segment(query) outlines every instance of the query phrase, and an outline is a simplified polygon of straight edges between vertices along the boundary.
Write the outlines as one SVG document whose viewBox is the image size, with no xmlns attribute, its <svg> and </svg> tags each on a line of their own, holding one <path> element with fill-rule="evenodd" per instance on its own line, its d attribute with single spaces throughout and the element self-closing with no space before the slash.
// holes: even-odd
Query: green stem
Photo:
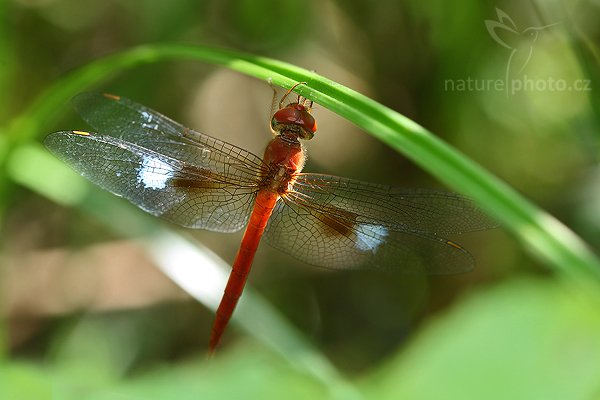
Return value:
<svg viewBox="0 0 600 400">
<path fill-rule="evenodd" d="M 409 158 L 452 188 L 471 197 L 485 210 L 495 217 L 503 227 L 512 232 L 525 248 L 550 266 L 570 277 L 583 282 L 592 278 L 593 282 L 600 283 L 600 262 L 577 236 L 554 218 L 531 203 L 506 184 L 414 122 L 394 111 L 350 89 L 307 70 L 280 61 L 223 50 L 191 45 L 158 44 L 138 47 L 91 63 L 68 75 L 51 86 L 11 128 L 13 143 L 34 138 L 40 132 L 40 127 L 52 125 L 58 114 L 72 96 L 114 74 L 139 65 L 173 59 L 192 59 L 224 66 L 260 79 L 270 79 L 274 84 L 290 88 L 295 82 L 304 81 L 308 84 L 297 87 L 297 92 L 351 121 Z"/>
</svg>

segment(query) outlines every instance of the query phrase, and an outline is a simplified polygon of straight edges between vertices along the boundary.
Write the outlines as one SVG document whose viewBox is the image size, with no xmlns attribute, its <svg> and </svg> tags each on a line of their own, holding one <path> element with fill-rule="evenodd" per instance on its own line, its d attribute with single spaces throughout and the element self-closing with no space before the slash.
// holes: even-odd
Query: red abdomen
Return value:
<svg viewBox="0 0 600 400">
<path fill-rule="evenodd" d="M 256 251 L 265 228 L 275 206 L 281 195 L 291 189 L 296 175 L 303 167 L 305 158 L 302 147 L 298 141 L 290 140 L 280 135 L 273 139 L 266 148 L 263 160 L 268 167 L 264 171 L 261 190 L 257 194 L 253 210 L 248 223 L 221 301 L 217 310 L 209 344 L 209 353 L 214 352 L 231 317 L 244 288 Z"/>
</svg>

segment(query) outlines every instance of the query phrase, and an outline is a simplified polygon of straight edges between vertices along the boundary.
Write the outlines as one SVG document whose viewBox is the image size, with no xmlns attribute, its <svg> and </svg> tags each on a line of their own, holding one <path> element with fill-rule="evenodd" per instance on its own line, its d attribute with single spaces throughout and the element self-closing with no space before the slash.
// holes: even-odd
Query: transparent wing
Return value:
<svg viewBox="0 0 600 400">
<path fill-rule="evenodd" d="M 292 190 L 277 206 L 267 228 L 266 239 L 270 244 L 310 264 L 337 269 L 373 269 L 394 270 L 410 273 L 447 274 L 469 271 L 473 266 L 473 260 L 470 254 L 458 244 L 444 237 L 448 235 L 490 228 L 495 224 L 465 198 L 456 194 L 434 191 L 407 191 L 392 187 L 331 176 L 311 174 L 300 174 Z"/>
<path fill-rule="evenodd" d="M 189 163 L 184 159 L 177 159 L 151 149 L 110 136 L 78 131 L 63 131 L 48 135 L 44 142 L 48 149 L 82 175 L 99 186 L 115 194 L 123 197 L 147 212 L 186 227 L 223 232 L 237 231 L 246 225 L 258 187 L 255 181 L 250 180 L 244 171 L 226 167 L 213 158 L 211 162 L 203 164 Z"/>
<path fill-rule="evenodd" d="M 82 118 L 102 134 L 126 141 L 171 158 L 184 161 L 188 164 L 198 168 L 204 168 L 226 175 L 234 176 L 242 182 L 254 182 L 261 169 L 265 168 L 261 158 L 240 148 L 187 128 L 165 116 L 144 106 L 125 98 L 113 95 L 89 92 L 76 95 L 72 101 L 75 108 Z"/>
</svg>

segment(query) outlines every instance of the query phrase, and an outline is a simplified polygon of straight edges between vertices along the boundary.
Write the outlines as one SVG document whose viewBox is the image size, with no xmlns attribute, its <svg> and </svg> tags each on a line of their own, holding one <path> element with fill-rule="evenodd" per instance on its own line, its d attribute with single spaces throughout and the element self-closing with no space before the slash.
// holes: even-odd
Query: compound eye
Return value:
<svg viewBox="0 0 600 400">
<path fill-rule="evenodd" d="M 296 103 L 297 104 L 291 104 L 277 111 L 273 116 L 273 122 L 277 124 L 281 124 L 285 125 L 290 124 L 297 125 L 310 132 L 315 132 L 317 128 L 316 122 L 314 118 L 304 106 Z"/>
<path fill-rule="evenodd" d="M 297 124 L 301 117 L 301 112 L 293 107 L 288 106 L 279 110 L 273 115 L 273 119 L 275 123 L 282 124 Z"/>
<path fill-rule="evenodd" d="M 314 118 L 307 110 L 303 110 L 305 111 L 301 111 L 301 117 L 302 123 L 300 124 L 305 130 L 310 132 L 312 133 L 316 132 L 317 128 L 316 120 Z"/>
</svg>

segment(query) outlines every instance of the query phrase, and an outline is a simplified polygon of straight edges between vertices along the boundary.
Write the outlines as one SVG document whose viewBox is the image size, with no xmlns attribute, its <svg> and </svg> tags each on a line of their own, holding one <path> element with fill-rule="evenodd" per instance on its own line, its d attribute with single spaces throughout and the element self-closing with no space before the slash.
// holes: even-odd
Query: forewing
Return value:
<svg viewBox="0 0 600 400">
<path fill-rule="evenodd" d="M 396 188 L 329 176 L 301 173 L 293 189 L 275 209 L 267 228 L 266 239 L 270 244 L 310 264 L 337 269 L 377 269 L 416 273 L 444 274 L 464 272 L 472 269 L 474 264 L 472 256 L 458 244 L 443 237 L 448 234 L 488 228 L 494 225 L 466 199 L 454 194 L 430 191 L 402 191 Z"/>
<path fill-rule="evenodd" d="M 255 155 L 242 149 L 204 134 L 192 130 L 151 109 L 123 97 L 113 95 L 90 92 L 86 92 L 77 95 L 72 100 L 75 108 L 85 121 L 96 129 L 103 135 L 114 137 L 177 160 L 183 160 L 188 164 L 198 168 L 205 168 L 225 175 L 236 176 L 242 183 L 254 181 L 264 167 L 262 160 Z"/>
<path fill-rule="evenodd" d="M 435 190 L 409 190 L 397 187 L 364 182 L 335 176 L 315 174 L 300 174 L 294 186 L 294 190 L 306 203 L 310 197 L 325 206 L 332 205 L 359 215 L 373 223 L 413 232 L 420 232 L 426 235 L 452 235 L 494 228 L 497 224 L 485 214 L 469 199 L 459 194 Z"/>
<path fill-rule="evenodd" d="M 117 195 L 124 197 L 145 211 L 186 227 L 223 232 L 237 231 L 246 225 L 257 189 L 256 183 L 242 178 L 234 173 L 224 174 L 225 167 L 214 160 L 202 167 L 162 154 L 151 149 L 110 136 L 78 131 L 61 131 L 47 136 L 44 143 L 54 154 L 92 182 Z"/>
</svg>

